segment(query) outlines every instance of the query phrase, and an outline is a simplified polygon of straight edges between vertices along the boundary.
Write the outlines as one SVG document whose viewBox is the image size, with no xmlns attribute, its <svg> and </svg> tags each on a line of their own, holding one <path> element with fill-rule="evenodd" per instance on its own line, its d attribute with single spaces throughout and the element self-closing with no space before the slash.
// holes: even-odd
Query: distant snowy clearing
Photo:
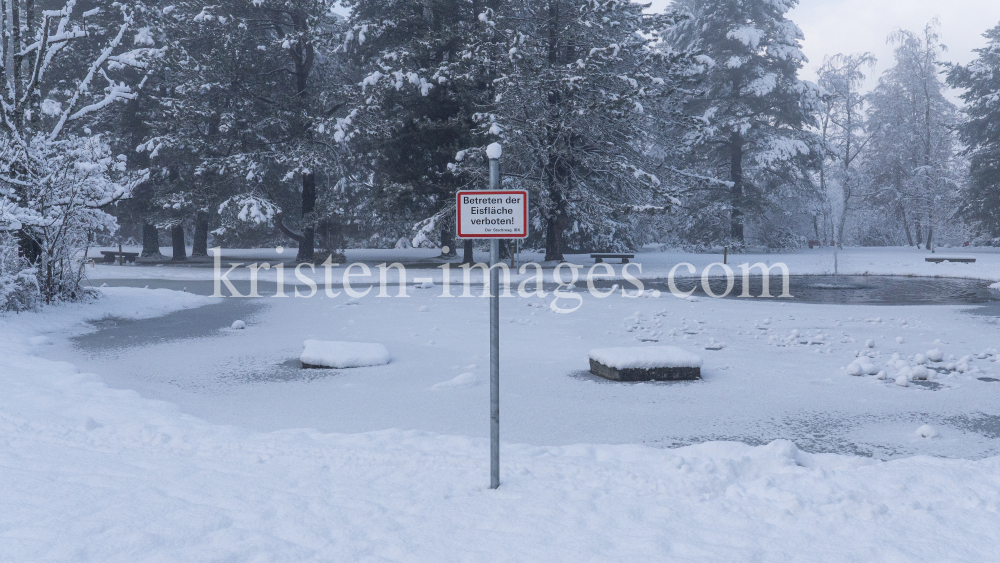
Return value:
<svg viewBox="0 0 1000 563">
<path fill-rule="evenodd" d="M 738 265 L 744 263 L 787 264 L 791 275 L 829 275 L 836 271 L 842 275 L 905 275 L 967 278 L 1000 281 L 1000 249 L 992 248 L 963 249 L 978 259 L 975 264 L 949 263 L 934 264 L 925 261 L 926 256 L 936 256 L 928 251 L 911 247 L 846 248 L 835 255 L 832 248 L 805 249 L 789 252 L 730 254 L 727 261 L 739 273 Z M 97 264 L 85 270 L 90 280 L 126 279 L 213 280 L 211 262 L 206 260 L 202 263 L 166 263 L 156 266 L 125 266 Z M 723 262 L 722 249 L 715 253 L 693 253 L 676 250 L 661 251 L 648 248 L 636 254 L 633 262 L 641 265 L 641 277 L 665 279 L 675 265 L 686 262 L 692 264 L 699 272 L 710 264 Z M 371 264 L 399 262 L 405 264 L 435 261 L 440 254 L 440 249 L 424 248 L 401 249 L 349 249 L 345 251 L 347 263 L 362 262 Z M 227 277 L 232 280 L 246 280 L 251 276 L 245 265 L 255 262 L 278 262 L 292 260 L 295 254 L 287 249 L 279 254 L 273 249 L 223 249 L 221 259 L 225 272 L 231 263 L 240 263 L 245 266 L 234 269 Z M 566 254 L 567 261 L 585 266 L 582 275 L 595 264 L 588 254 Z M 420 270 L 415 276 L 429 279 L 438 284 L 442 279 L 442 271 L 434 267 Z M 358 283 L 379 283 L 379 270 L 372 270 L 371 275 L 354 277 Z M 543 254 L 525 251 L 521 253 L 521 262 L 532 261 L 542 263 Z M 318 283 L 324 280 L 323 268 L 311 273 L 307 267 L 300 272 Z M 260 280 L 274 281 L 277 275 L 274 270 L 262 270 L 257 273 Z M 290 268 L 284 273 L 287 285 L 301 285 Z M 605 263 L 614 273 L 611 277 L 620 279 L 622 264 Z M 456 263 L 451 272 L 452 280 L 461 281 L 462 272 Z M 488 262 L 488 252 L 475 251 L 476 261 Z M 398 280 L 397 270 L 392 269 L 387 272 L 389 281 Z M 689 275 L 683 266 L 675 272 L 678 277 Z M 100 249 L 90 250 L 92 258 L 100 259 Z M 481 271 L 472 272 L 473 279 L 481 280 Z M 520 280 L 524 277 L 514 273 L 511 280 Z M 546 280 L 551 280 L 552 270 L 548 268 Z M 140 247 L 130 247 L 125 250 L 140 251 Z M 722 275 L 721 269 L 715 269 L 713 275 Z M 169 247 L 160 250 L 169 256 Z M 547 268 L 555 267 L 555 263 L 546 263 Z M 433 266 L 445 262 L 439 259 Z"/>
<path fill-rule="evenodd" d="M 721 441 L 677 449 L 656 449 L 635 445 L 503 446 L 501 489 L 488 490 L 488 443 L 482 439 L 397 430 L 350 435 L 291 430 L 262 433 L 211 424 L 179 412 L 175 406 L 104 386 L 96 376 L 81 374 L 71 365 L 32 356 L 48 331 L 64 329 L 87 317 L 145 315 L 205 301 L 169 291 L 115 291 L 88 310 L 50 308 L 40 315 L 23 315 L 0 320 L 0 463 L 5 469 L 0 485 L 0 550 L 9 561 L 171 561 L 244 560 L 281 561 L 579 561 L 583 560 L 788 561 L 988 561 L 1000 539 L 1000 457 L 967 462 L 919 456 L 886 462 L 851 456 L 807 454 L 781 439 L 763 447 Z"/>
</svg>

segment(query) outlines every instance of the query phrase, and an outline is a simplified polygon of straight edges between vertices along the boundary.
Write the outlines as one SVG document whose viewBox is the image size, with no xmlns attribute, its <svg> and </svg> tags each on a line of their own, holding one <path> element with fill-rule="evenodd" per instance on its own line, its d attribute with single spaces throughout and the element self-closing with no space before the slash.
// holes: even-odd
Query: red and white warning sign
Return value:
<svg viewBox="0 0 1000 563">
<path fill-rule="evenodd" d="M 457 193 L 457 234 L 459 238 L 526 238 L 528 233 L 527 219 L 528 215 L 528 192 L 521 190 L 503 190 L 501 191 L 461 191 Z"/>
</svg>

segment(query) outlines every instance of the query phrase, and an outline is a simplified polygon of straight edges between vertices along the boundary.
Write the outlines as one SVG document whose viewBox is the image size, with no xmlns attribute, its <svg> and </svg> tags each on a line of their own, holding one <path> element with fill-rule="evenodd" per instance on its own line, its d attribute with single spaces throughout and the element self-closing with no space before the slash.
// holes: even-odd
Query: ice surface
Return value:
<svg viewBox="0 0 1000 563">
<path fill-rule="evenodd" d="M 592 349 L 589 354 L 590 358 L 608 367 L 619 369 L 645 369 L 661 367 L 676 368 L 685 367 L 700 368 L 703 362 L 700 356 L 675 346 L 642 346 L 640 347 L 621 347 Z"/>
<path fill-rule="evenodd" d="M 390 363 L 391 357 L 385 345 L 377 343 L 369 343 L 355 342 L 310 340 L 303 342 L 304 349 L 300 356 L 300 360 L 304 365 L 334 368 L 349 368 L 382 365 Z"/>
</svg>

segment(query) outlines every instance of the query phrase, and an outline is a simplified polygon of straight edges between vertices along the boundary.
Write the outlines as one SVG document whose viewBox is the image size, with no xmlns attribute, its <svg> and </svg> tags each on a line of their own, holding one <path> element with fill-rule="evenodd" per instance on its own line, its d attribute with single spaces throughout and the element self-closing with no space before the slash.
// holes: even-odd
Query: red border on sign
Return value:
<svg viewBox="0 0 1000 563">
<path fill-rule="evenodd" d="M 526 238 L 528 235 L 528 192 L 524 190 L 502 190 L 496 191 L 469 190 L 457 192 L 456 198 L 457 210 L 457 238 Z M 518 234 L 463 234 L 461 230 L 461 196 L 470 194 L 481 195 L 499 195 L 522 194 L 524 205 L 524 229 L 522 233 Z"/>
</svg>

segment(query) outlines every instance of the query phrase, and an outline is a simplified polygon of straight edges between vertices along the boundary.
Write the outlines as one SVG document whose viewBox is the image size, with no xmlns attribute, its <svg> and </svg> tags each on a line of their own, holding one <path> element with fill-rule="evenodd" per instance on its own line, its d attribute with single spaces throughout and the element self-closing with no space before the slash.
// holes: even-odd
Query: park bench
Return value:
<svg viewBox="0 0 1000 563">
<path fill-rule="evenodd" d="M 960 257 L 938 256 L 929 256 L 925 258 L 925 261 L 935 263 L 949 262 L 964 263 L 975 263 L 977 258 L 971 257 Z"/>
<path fill-rule="evenodd" d="M 117 260 L 123 259 L 125 262 L 134 263 L 139 254 L 138 252 L 129 252 L 115 251 L 100 251 L 103 257 L 103 263 L 108 264 L 112 264 Z"/>
<path fill-rule="evenodd" d="M 604 259 L 611 258 L 620 258 L 622 264 L 629 263 L 629 259 L 634 258 L 634 254 L 630 254 L 602 253 L 593 253 L 589 256 L 595 259 L 595 263 L 602 263 Z"/>
</svg>

